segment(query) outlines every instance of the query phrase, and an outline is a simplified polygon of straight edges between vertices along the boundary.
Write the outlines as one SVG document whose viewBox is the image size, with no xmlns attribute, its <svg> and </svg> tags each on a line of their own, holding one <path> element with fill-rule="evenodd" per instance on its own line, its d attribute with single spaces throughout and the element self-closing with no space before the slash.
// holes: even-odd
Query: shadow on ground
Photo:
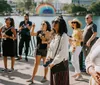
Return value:
<svg viewBox="0 0 100 85">
<path fill-rule="evenodd" d="M 0 79 L 0 84 L 5 85 L 25 85 L 23 84 L 17 83 L 5 80 Z"/>
</svg>

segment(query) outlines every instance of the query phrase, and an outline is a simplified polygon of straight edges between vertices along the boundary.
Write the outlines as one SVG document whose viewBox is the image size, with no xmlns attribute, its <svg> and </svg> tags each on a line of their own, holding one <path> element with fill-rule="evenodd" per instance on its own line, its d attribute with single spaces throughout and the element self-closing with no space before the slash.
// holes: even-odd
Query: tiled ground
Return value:
<svg viewBox="0 0 100 85">
<path fill-rule="evenodd" d="M 2 68 L 3 70 L 3 62 L 1 57 L 0 59 L 0 85 L 28 85 L 30 84 L 25 81 L 31 77 L 34 61 L 34 59 L 29 59 L 29 62 L 25 62 L 25 60 L 23 59 L 20 61 L 16 61 L 15 66 L 15 71 L 12 73 L 3 73 L 1 70 Z M 90 76 L 84 73 L 83 74 L 84 80 L 82 81 L 75 81 L 71 76 L 73 73 L 73 68 L 74 67 L 70 66 L 70 85 L 88 85 L 89 78 Z M 35 84 L 33 85 L 49 85 L 49 72 L 48 75 L 48 81 L 45 83 L 40 83 L 40 82 L 43 77 L 43 72 L 42 61 L 41 64 L 39 67 L 38 72 L 34 80 L 35 80 Z M 8 60 L 8 66 L 10 69 L 10 60 Z"/>
</svg>

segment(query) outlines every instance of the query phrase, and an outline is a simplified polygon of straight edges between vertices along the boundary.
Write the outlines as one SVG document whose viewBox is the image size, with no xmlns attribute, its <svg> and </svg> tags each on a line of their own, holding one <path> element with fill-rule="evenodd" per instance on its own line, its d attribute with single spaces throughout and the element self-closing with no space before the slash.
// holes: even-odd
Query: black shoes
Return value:
<svg viewBox="0 0 100 85">
<path fill-rule="evenodd" d="M 26 56 L 25 60 L 28 62 L 28 58 Z"/>
<path fill-rule="evenodd" d="M 10 70 L 6 68 L 1 70 L 3 71 L 1 72 L 8 73 L 12 73 L 14 70 L 14 68 L 10 69 Z"/>
</svg>

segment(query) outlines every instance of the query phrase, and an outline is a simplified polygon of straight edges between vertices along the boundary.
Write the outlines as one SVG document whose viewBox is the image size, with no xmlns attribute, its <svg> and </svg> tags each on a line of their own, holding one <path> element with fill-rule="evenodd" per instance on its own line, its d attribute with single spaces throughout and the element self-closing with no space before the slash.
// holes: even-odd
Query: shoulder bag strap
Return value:
<svg viewBox="0 0 100 85">
<path fill-rule="evenodd" d="M 60 43 L 61 39 L 61 35 L 60 37 L 57 48 L 55 53 L 54 56 L 55 57 L 57 53 Z"/>
</svg>

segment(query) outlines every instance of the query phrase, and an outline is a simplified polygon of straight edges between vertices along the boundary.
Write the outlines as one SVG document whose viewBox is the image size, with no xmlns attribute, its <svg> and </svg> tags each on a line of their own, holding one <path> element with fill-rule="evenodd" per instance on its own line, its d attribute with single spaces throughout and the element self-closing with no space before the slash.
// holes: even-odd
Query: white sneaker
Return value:
<svg viewBox="0 0 100 85">
<path fill-rule="evenodd" d="M 10 73 L 12 73 L 14 70 L 15 69 L 11 69 L 7 71 Z"/>
<path fill-rule="evenodd" d="M 8 72 L 8 69 L 2 69 L 3 72 Z"/>
</svg>

